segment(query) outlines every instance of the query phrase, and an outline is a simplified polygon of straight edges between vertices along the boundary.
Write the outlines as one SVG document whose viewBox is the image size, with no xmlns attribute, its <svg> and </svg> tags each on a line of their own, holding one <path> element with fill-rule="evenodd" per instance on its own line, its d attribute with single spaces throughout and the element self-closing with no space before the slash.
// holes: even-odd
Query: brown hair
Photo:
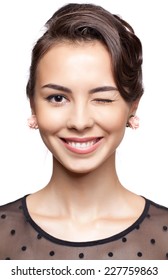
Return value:
<svg viewBox="0 0 168 280">
<path fill-rule="evenodd" d="M 36 43 L 32 51 L 32 57 L 30 71 L 30 76 L 27 85 L 26 91 L 29 98 L 33 96 L 34 92 L 36 77 L 36 70 L 39 61 L 48 50 L 58 42 L 70 42 L 75 43 L 85 41 L 99 40 L 106 46 L 112 58 L 113 64 L 113 68 L 112 70 L 117 87 L 121 95 L 125 101 L 130 102 L 134 101 L 140 98 L 143 94 L 142 75 L 142 46 L 140 41 L 129 24 L 118 16 L 111 13 L 99 6 L 91 4 L 67 4 L 55 12 L 51 18 L 47 22 L 45 26 L 47 29 L 41 38 Z"/>
</svg>

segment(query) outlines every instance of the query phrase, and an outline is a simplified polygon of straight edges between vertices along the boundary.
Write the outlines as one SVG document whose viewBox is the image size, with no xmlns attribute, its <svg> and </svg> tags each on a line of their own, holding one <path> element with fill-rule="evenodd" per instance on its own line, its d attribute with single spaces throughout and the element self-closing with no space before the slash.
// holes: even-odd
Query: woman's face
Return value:
<svg viewBox="0 0 168 280">
<path fill-rule="evenodd" d="M 105 47 L 99 42 L 96 41 L 91 43 L 71 44 L 59 44 L 53 47 L 43 56 L 38 65 L 35 91 L 35 95 L 33 101 L 33 110 L 36 116 L 41 136 L 44 142 L 53 155 L 55 159 L 61 163 L 66 169 L 76 173 L 82 173 L 89 172 L 97 168 L 101 165 L 108 159 L 113 156 L 116 149 L 122 140 L 128 118 L 131 113 L 131 106 L 124 101 L 116 87 L 112 73 L 112 62 L 109 54 Z"/>
</svg>

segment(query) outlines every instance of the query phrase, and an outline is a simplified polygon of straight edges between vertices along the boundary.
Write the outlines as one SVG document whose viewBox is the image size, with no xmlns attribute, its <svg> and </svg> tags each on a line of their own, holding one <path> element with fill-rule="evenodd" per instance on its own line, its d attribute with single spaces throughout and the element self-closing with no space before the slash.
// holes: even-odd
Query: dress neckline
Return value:
<svg viewBox="0 0 168 280">
<path fill-rule="evenodd" d="M 56 244 L 65 245 L 63 246 L 79 247 L 83 247 L 94 246 L 102 244 L 106 244 L 106 243 L 118 240 L 122 238 L 129 233 L 135 229 L 137 229 L 140 224 L 142 223 L 146 216 L 147 216 L 150 205 L 150 200 L 149 200 L 144 197 L 145 201 L 145 205 L 143 210 L 141 214 L 134 223 L 124 230 L 116 234 L 106 238 L 96 240 L 88 241 L 74 242 L 76 241 L 69 241 L 57 238 L 51 235 L 41 228 L 31 217 L 28 210 L 27 206 L 26 199 L 28 195 L 25 195 L 22 199 L 22 203 L 23 213 L 25 217 L 27 222 L 36 230 L 39 235 Z"/>
</svg>

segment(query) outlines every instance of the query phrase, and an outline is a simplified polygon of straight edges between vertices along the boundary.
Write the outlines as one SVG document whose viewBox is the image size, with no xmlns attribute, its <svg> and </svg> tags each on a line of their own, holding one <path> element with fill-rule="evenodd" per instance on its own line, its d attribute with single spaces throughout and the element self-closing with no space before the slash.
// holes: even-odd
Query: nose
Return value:
<svg viewBox="0 0 168 280">
<path fill-rule="evenodd" d="M 94 120 L 89 109 L 84 106 L 75 106 L 77 107 L 73 108 L 68 118 L 67 125 L 68 128 L 71 129 L 76 129 L 74 130 L 82 131 L 88 128 L 91 128 L 94 124 Z"/>
</svg>

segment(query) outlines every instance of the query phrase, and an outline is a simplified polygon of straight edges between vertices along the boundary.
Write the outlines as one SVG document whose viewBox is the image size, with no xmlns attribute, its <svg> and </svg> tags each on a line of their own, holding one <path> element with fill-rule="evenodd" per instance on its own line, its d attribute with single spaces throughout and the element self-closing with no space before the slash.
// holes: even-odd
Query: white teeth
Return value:
<svg viewBox="0 0 168 280">
<path fill-rule="evenodd" d="M 67 143 L 71 146 L 75 148 L 84 149 L 85 149 L 95 144 L 96 142 L 96 140 L 92 140 L 94 141 L 82 142 L 73 142 L 67 141 Z"/>
</svg>

